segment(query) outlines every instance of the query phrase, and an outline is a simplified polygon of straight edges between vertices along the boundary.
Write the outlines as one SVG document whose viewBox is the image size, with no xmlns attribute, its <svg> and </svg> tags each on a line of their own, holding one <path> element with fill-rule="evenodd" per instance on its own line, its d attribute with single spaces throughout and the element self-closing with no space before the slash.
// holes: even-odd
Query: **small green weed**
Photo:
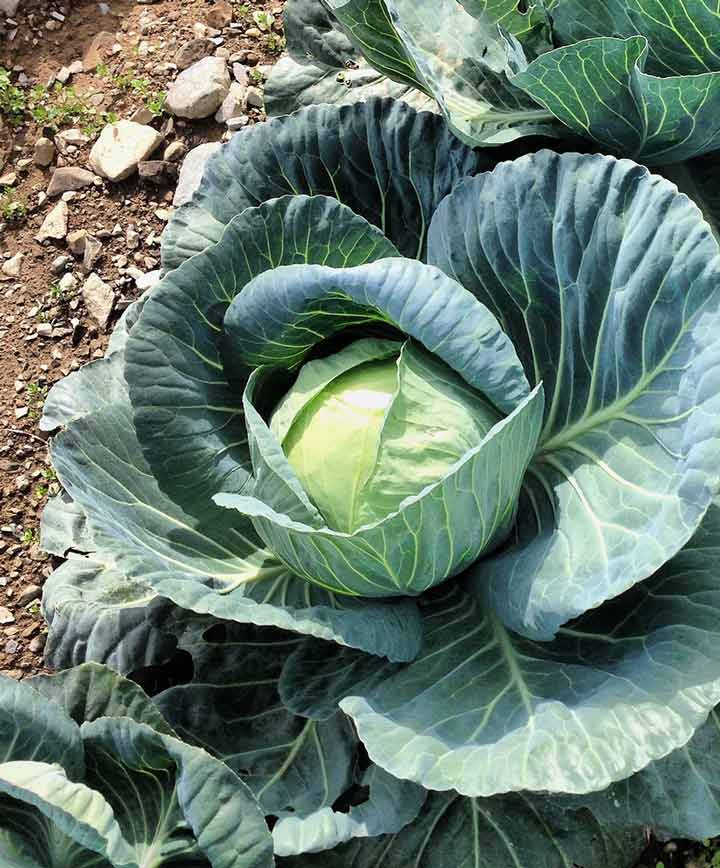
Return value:
<svg viewBox="0 0 720 868">
<path fill-rule="evenodd" d="M 18 223 L 23 221 L 27 217 L 28 209 L 25 203 L 17 199 L 12 191 L 6 191 L 0 198 L 0 216 L 3 221 L 10 223 Z"/>
<path fill-rule="evenodd" d="M 28 408 L 28 418 L 35 420 L 40 418 L 45 397 L 47 393 L 47 387 L 34 382 L 27 384 L 26 389 Z"/>
<path fill-rule="evenodd" d="M 24 530 L 21 536 L 21 541 L 25 544 L 29 546 L 35 544 L 38 540 L 38 533 L 37 529 L 31 529 L 29 528 Z"/>
<path fill-rule="evenodd" d="M 286 46 L 286 42 L 285 38 L 273 33 L 269 33 L 265 38 L 264 42 L 266 50 L 272 53 L 282 53 Z"/>
<path fill-rule="evenodd" d="M 23 123 L 26 107 L 27 98 L 25 92 L 12 83 L 10 71 L 0 66 L 0 111 L 7 119 L 12 126 L 17 126 Z"/>
</svg>

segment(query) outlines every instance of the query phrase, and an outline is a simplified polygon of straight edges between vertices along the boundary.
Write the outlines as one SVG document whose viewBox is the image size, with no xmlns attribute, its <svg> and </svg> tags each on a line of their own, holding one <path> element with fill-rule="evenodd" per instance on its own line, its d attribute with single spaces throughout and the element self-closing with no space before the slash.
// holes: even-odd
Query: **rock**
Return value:
<svg viewBox="0 0 720 868">
<path fill-rule="evenodd" d="M 91 271 L 95 263 L 102 253 L 103 245 L 98 239 L 87 233 L 85 241 L 83 256 L 83 267 L 87 273 Z"/>
<path fill-rule="evenodd" d="M 181 141 L 176 141 L 168 145 L 164 152 L 163 157 L 164 161 L 173 163 L 180 162 L 187 153 L 188 149 L 186 144 Z"/>
<path fill-rule="evenodd" d="M 177 168 L 176 164 L 159 160 L 141 162 L 138 167 L 140 177 L 145 180 L 158 185 L 162 185 L 173 179 L 177 176 Z"/>
<path fill-rule="evenodd" d="M 65 167 L 57 168 L 53 173 L 47 192 L 47 196 L 54 196 L 59 195 L 68 191 L 76 191 L 81 189 L 94 183 L 96 179 L 95 175 L 87 170 L 76 166 L 67 166 Z"/>
<path fill-rule="evenodd" d="M 234 132 L 239 130 L 248 125 L 250 120 L 248 115 L 240 115 L 240 116 L 229 119 L 225 121 L 228 131 Z"/>
<path fill-rule="evenodd" d="M 16 278 L 20 276 L 21 268 L 24 255 L 22 252 L 18 252 L 12 257 L 4 262 L 1 269 L 3 275 L 9 278 Z"/>
<path fill-rule="evenodd" d="M 55 145 L 51 140 L 45 137 L 40 137 L 35 143 L 33 159 L 36 165 L 43 167 L 49 166 L 52 162 L 55 156 Z"/>
<path fill-rule="evenodd" d="M 255 87 L 248 87 L 246 95 L 246 103 L 248 107 L 262 108 L 264 104 L 263 96 L 260 90 Z"/>
<path fill-rule="evenodd" d="M 87 234 L 86 230 L 80 229 L 69 233 L 66 239 L 67 245 L 71 252 L 76 256 L 81 256 L 84 254 L 86 242 Z"/>
<path fill-rule="evenodd" d="M 99 175 L 116 182 L 127 178 L 137 170 L 138 163 L 146 159 L 162 141 L 162 136 L 153 128 L 130 121 L 124 120 L 105 127 L 90 153 L 89 161 L 91 166 Z"/>
<path fill-rule="evenodd" d="M 160 281 L 161 274 L 161 270 L 159 269 L 154 271 L 142 274 L 139 276 L 135 277 L 135 282 L 138 289 L 144 291 L 150 288 Z"/>
<path fill-rule="evenodd" d="M 185 43 L 179 48 L 174 57 L 173 61 L 179 70 L 183 70 L 202 59 L 212 54 L 215 48 L 215 44 L 210 39 L 204 38 L 196 38 Z"/>
<path fill-rule="evenodd" d="M 95 35 L 90 43 L 85 50 L 83 57 L 83 69 L 86 71 L 93 71 L 111 55 L 116 41 L 114 34 L 104 31 L 100 31 Z"/>
<path fill-rule="evenodd" d="M 190 150 L 183 163 L 180 172 L 178 183 L 173 200 L 173 205 L 178 206 L 188 202 L 199 185 L 205 165 L 210 156 L 221 146 L 219 142 L 208 142 Z"/>
<path fill-rule="evenodd" d="M 53 327 L 51 323 L 48 322 L 38 323 L 36 330 L 37 335 L 41 337 L 48 338 L 52 337 Z"/>
<path fill-rule="evenodd" d="M 206 57 L 180 73 L 169 89 L 165 105 L 166 110 L 177 116 L 192 119 L 204 118 L 215 113 L 223 102 L 230 88 L 230 78 L 224 58 Z"/>
<path fill-rule="evenodd" d="M 64 255 L 60 255 L 53 260 L 51 264 L 51 272 L 56 275 L 62 274 L 67 266 L 72 261 L 70 256 Z"/>
<path fill-rule="evenodd" d="M 0 176 L 0 186 L 9 187 L 14 186 L 17 181 L 17 174 L 14 172 L 9 172 L 4 175 Z"/>
<path fill-rule="evenodd" d="M 90 139 L 87 135 L 80 130 L 75 128 L 62 131 L 54 137 L 54 142 L 59 151 L 63 154 L 74 153 L 71 149 L 81 147 L 89 143 Z"/>
<path fill-rule="evenodd" d="M 226 0 L 217 0 L 214 6 L 210 9 L 206 15 L 206 21 L 209 27 L 216 29 L 221 30 L 228 26 L 231 22 L 233 17 L 233 11 L 231 3 Z"/>
<path fill-rule="evenodd" d="M 42 594 L 42 588 L 36 584 L 29 584 L 21 591 L 17 598 L 17 602 L 19 606 L 23 607 L 40 598 Z"/>
<path fill-rule="evenodd" d="M 35 239 L 40 242 L 50 239 L 55 239 L 59 240 L 64 239 L 67 233 L 68 225 L 68 216 L 69 212 L 67 203 L 61 200 L 47 215 Z"/>
<path fill-rule="evenodd" d="M 115 299 L 112 289 L 95 273 L 91 273 L 82 286 L 82 294 L 85 305 L 89 314 L 95 319 L 102 330 L 106 330 L 114 305 Z"/>
<path fill-rule="evenodd" d="M 245 105 L 247 87 L 235 82 L 233 82 L 222 104 L 215 115 L 215 120 L 219 123 L 224 123 L 229 119 L 237 117 L 243 113 Z"/>
<path fill-rule="evenodd" d="M 249 83 L 249 76 L 248 69 L 245 65 L 236 62 L 232 64 L 233 75 L 236 82 L 246 88 Z"/>
<path fill-rule="evenodd" d="M 62 293 L 72 293 L 77 289 L 78 281 L 76 277 L 71 273 L 65 273 L 59 281 L 58 285 Z"/>
<path fill-rule="evenodd" d="M 16 14 L 20 1 L 21 0 L 0 0 L 0 13 L 1 13 L 8 17 L 12 17 Z"/>
<path fill-rule="evenodd" d="M 38 654 L 42 652 L 45 646 L 47 637 L 42 633 L 31 640 L 28 647 L 31 653 Z"/>
<path fill-rule="evenodd" d="M 133 113 L 130 117 L 130 121 L 144 125 L 150 124 L 154 118 L 154 114 L 145 106 L 141 106 L 133 112 Z"/>
</svg>

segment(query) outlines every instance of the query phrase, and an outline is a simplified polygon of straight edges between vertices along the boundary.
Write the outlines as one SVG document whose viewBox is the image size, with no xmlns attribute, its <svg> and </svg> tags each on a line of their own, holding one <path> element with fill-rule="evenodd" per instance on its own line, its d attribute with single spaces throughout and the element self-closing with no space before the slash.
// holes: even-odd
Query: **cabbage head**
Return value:
<svg viewBox="0 0 720 868">
<path fill-rule="evenodd" d="M 717 763 L 720 690 L 720 508 L 718 504 L 720 419 L 720 247 L 699 209 L 670 182 L 627 158 L 540 150 L 498 163 L 496 150 L 473 150 L 454 136 L 443 118 L 386 98 L 345 106 L 316 105 L 243 131 L 213 155 L 192 198 L 176 211 L 163 238 L 164 277 L 123 315 L 105 356 L 57 383 L 46 400 L 41 426 L 55 432 L 51 455 L 64 491 L 45 510 L 40 541 L 48 551 L 68 558 L 47 581 L 42 607 L 49 624 L 47 662 L 58 669 L 93 660 L 138 678 L 152 672 L 157 708 L 179 738 L 210 753 L 243 779 L 269 823 L 277 865 L 415 868 L 629 868 L 651 828 L 659 835 L 699 838 L 720 834 Z"/>
</svg>

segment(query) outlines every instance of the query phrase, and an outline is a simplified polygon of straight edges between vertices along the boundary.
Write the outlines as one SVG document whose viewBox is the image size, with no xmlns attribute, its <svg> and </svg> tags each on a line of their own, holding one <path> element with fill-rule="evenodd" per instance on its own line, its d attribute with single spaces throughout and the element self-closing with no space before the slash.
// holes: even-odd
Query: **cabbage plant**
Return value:
<svg viewBox="0 0 720 868">
<path fill-rule="evenodd" d="M 288 0 L 284 13 L 289 55 L 275 66 L 267 86 L 266 102 L 269 114 L 285 114 L 312 102 L 348 103 L 374 96 L 394 96 L 418 107 L 441 111 L 456 134 L 470 145 L 499 146 L 528 137 L 542 136 L 630 158 L 662 171 L 697 201 L 718 223 L 716 160 L 694 160 L 720 148 L 720 13 L 704 0 L 607 0 L 591 3 L 574 0 L 534 0 L 526 5 L 513 0 Z"/>
<path fill-rule="evenodd" d="M 19 683 L 0 676 L 0 863 L 11 868 L 81 868 L 158 868 L 165 865 L 253 868 L 273 865 L 271 837 L 258 805 L 247 786 L 227 766 L 204 751 L 180 740 L 142 689 L 104 666 L 88 663 L 53 676 L 37 676 Z"/>
<path fill-rule="evenodd" d="M 717 503 L 720 418 L 720 250 L 698 207 L 667 180 L 628 159 L 542 150 L 500 163 L 495 150 L 473 150 L 454 136 L 443 118 L 391 99 L 372 99 L 346 106 L 317 105 L 245 130 L 213 155 L 192 198 L 175 213 L 163 238 L 164 278 L 123 315 L 105 356 L 59 382 L 47 397 L 41 426 L 55 431 L 51 455 L 64 491 L 45 510 L 41 540 L 47 551 L 71 557 L 48 579 L 42 607 L 49 623 L 48 663 L 59 668 L 94 659 L 128 675 L 184 661 L 185 678 L 154 696 L 158 708 L 179 738 L 206 750 L 243 779 L 269 821 L 278 865 L 439 866 L 630 866 L 651 826 L 658 834 L 700 838 L 720 833 L 715 705 L 720 701 L 720 509 Z"/>
</svg>

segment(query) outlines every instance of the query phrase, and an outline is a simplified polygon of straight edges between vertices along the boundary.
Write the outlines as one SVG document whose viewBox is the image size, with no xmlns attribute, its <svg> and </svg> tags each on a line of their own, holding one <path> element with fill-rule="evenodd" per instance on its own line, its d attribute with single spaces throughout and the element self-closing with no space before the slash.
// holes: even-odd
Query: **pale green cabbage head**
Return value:
<svg viewBox="0 0 720 868">
<path fill-rule="evenodd" d="M 499 412 L 448 366 L 413 342 L 359 340 L 330 357 L 308 362 L 302 368 L 296 382 L 279 404 L 270 424 L 303 487 L 331 528 L 350 533 L 397 510 L 402 502 L 447 475 L 455 463 L 481 442 L 490 428 L 502 418 Z"/>
</svg>

